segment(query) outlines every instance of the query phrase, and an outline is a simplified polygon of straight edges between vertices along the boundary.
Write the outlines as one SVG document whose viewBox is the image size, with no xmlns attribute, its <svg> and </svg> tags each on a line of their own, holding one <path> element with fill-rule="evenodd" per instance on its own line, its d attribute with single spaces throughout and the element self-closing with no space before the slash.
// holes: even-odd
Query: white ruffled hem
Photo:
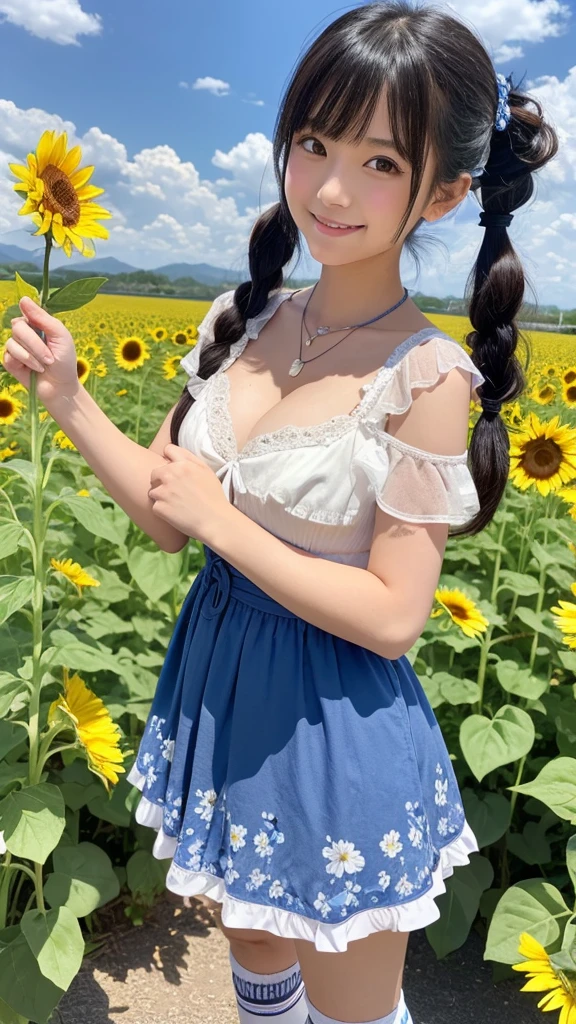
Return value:
<svg viewBox="0 0 576 1024">
<path fill-rule="evenodd" d="M 224 927 L 265 930 L 281 937 L 310 940 L 320 952 L 345 952 L 349 942 L 381 930 L 408 931 L 422 929 L 440 918 L 440 912 L 434 898 L 447 891 L 443 880 L 452 875 L 455 867 L 469 863 L 471 854 L 480 850 L 470 825 L 465 821 L 463 830 L 456 840 L 440 849 L 440 859 L 436 869 L 432 874 L 432 885 L 429 890 L 414 900 L 394 906 L 359 911 L 338 924 L 329 924 L 280 908 L 251 903 L 236 898 L 227 893 L 224 880 L 209 873 L 184 869 L 172 863 L 166 876 L 166 887 L 172 892 L 185 896 L 204 895 L 222 904 L 221 916 Z M 177 838 L 166 835 L 162 829 L 163 809 L 142 795 L 134 814 L 138 823 L 156 829 L 158 833 L 151 853 L 158 859 L 173 858 L 177 845 Z M 127 776 L 128 781 L 142 791 L 146 777 L 142 775 L 134 764 Z"/>
</svg>

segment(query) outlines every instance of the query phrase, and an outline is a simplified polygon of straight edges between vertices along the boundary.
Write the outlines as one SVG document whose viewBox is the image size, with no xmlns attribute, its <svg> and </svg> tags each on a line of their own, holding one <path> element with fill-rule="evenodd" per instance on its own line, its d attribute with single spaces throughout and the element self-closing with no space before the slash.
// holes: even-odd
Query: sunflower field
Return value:
<svg viewBox="0 0 576 1024">
<path fill-rule="evenodd" d="M 176 555 L 163 552 L 118 507 L 72 443 L 30 392 L 0 367 L 0 1021 L 4 1024 L 46 1024 L 87 957 L 101 946 L 101 921 L 119 913 L 138 926 L 164 888 L 169 861 L 153 857 L 153 830 L 137 824 L 133 814 L 141 793 L 126 781 L 147 718 L 160 669 L 182 603 L 204 561 L 203 546 L 194 540 Z M 506 495 L 489 527 L 474 537 L 449 539 L 430 620 L 409 655 L 443 731 L 460 787 L 466 816 L 482 849 L 445 880 L 446 892 L 436 898 L 442 917 L 425 931 L 439 959 L 463 945 L 472 927 L 482 935 L 495 981 L 525 972 L 523 991 L 539 993 L 541 1009 L 560 1011 L 559 1024 L 576 1020 L 576 728 L 576 372 L 571 335 L 523 331 L 517 352 L 529 382 L 524 396 L 501 411 L 509 432 L 511 463 Z M 83 294 L 74 307 L 49 286 L 46 272 L 41 303 L 55 307 L 76 341 L 78 380 L 127 436 L 147 447 L 185 383 L 178 362 L 193 344 L 210 303 Z M 92 238 L 88 205 L 94 196 L 64 144 L 45 139 L 17 175 L 27 198 L 23 210 L 55 245 L 80 247 L 83 238 L 61 219 L 49 191 L 60 171 L 85 205 L 76 222 Z M 10 332 L 8 315 L 28 286 L 21 279 L 0 285 L 0 359 Z M 430 315 L 430 320 L 463 344 L 471 326 L 467 318 Z M 471 431 L 481 407 L 471 403 L 469 426 Z M 43 186 L 37 176 L 51 166 Z"/>
</svg>

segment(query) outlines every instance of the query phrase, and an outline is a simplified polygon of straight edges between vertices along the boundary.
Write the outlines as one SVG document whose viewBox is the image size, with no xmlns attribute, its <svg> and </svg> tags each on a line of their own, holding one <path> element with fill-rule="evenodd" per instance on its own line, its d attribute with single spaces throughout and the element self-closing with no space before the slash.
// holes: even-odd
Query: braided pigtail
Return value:
<svg viewBox="0 0 576 1024">
<path fill-rule="evenodd" d="M 278 202 L 263 213 L 254 224 L 249 241 L 249 262 L 250 280 L 243 282 L 235 289 L 233 304 L 222 309 L 212 322 L 209 311 L 203 323 L 207 332 L 212 326 L 214 338 L 201 347 L 197 374 L 206 381 L 217 371 L 229 354 L 232 345 L 245 334 L 247 321 L 256 317 L 267 304 L 270 291 L 280 289 L 283 283 L 283 268 L 291 259 L 298 242 L 298 231 L 292 219 L 286 213 L 283 204 Z M 195 399 L 185 385 L 181 396 L 174 410 L 170 427 L 171 442 L 177 445 L 181 424 Z"/>
<path fill-rule="evenodd" d="M 474 427 L 469 446 L 470 470 L 480 499 L 481 511 L 464 527 L 451 530 L 451 535 L 473 535 L 481 531 L 494 516 L 505 490 L 510 467 L 508 431 L 500 415 L 500 406 L 519 397 L 527 386 L 524 374 L 515 354 L 519 333 L 515 320 L 524 298 L 525 277 L 522 265 L 509 237 L 507 229 L 514 211 L 529 200 L 534 190 L 533 174 L 557 153 L 558 140 L 553 128 L 545 122 L 539 102 L 511 85 L 510 81 L 498 76 L 499 82 L 508 81 L 508 102 L 503 102 L 501 87 L 498 113 L 505 111 L 508 116 L 505 124 L 496 117 L 487 163 L 473 172 L 472 191 L 480 191 L 483 207 L 479 222 L 485 229 L 483 241 L 466 285 L 466 293 L 469 298 L 469 319 L 474 329 L 465 337 L 474 361 L 486 381 L 478 391 L 483 411 Z M 529 102 L 535 106 L 535 111 L 528 109 Z"/>
</svg>

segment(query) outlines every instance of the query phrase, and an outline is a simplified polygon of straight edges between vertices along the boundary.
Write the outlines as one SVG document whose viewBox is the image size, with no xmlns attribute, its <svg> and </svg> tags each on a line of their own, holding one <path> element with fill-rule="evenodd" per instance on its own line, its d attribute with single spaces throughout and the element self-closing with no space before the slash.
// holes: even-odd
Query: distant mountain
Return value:
<svg viewBox="0 0 576 1024">
<path fill-rule="evenodd" d="M 43 261 L 43 249 L 30 250 L 17 246 L 5 244 L 0 244 L 0 263 L 21 262 L 26 262 L 33 263 L 40 268 Z"/>
<path fill-rule="evenodd" d="M 223 282 L 238 283 L 248 278 L 248 274 L 224 268 L 217 267 L 204 263 L 197 264 L 181 263 L 176 263 L 154 268 L 153 273 L 164 274 L 172 281 L 182 277 L 191 277 L 201 283 L 218 286 Z"/>
<path fill-rule="evenodd" d="M 80 257 L 79 259 L 68 259 L 65 257 L 61 260 L 56 260 L 50 265 L 56 269 L 68 269 L 76 271 L 82 271 L 91 276 L 108 275 L 113 275 L 121 273 L 134 273 L 138 268 L 123 262 L 113 257 L 93 258 Z"/>
</svg>

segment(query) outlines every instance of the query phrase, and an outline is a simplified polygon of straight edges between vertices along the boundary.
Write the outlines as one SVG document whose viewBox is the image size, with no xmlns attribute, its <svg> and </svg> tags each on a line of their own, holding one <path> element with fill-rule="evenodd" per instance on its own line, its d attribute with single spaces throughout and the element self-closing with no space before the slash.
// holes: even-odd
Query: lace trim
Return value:
<svg viewBox="0 0 576 1024">
<path fill-rule="evenodd" d="M 207 405 L 208 428 L 213 446 L 223 458 L 231 460 L 239 456 L 252 457 L 274 451 L 278 451 L 321 444 L 328 444 L 337 439 L 353 427 L 357 418 L 356 414 L 340 414 L 325 422 L 307 427 L 301 426 L 287 425 L 251 438 L 242 449 L 238 451 L 229 409 L 230 383 L 225 373 L 220 372 L 212 378 L 211 391 Z"/>
<path fill-rule="evenodd" d="M 454 455 L 449 455 L 432 453 L 413 446 L 388 433 L 379 429 L 370 421 L 365 424 L 370 433 L 374 435 L 378 444 L 384 446 L 389 445 L 396 448 L 400 451 L 409 454 L 413 459 L 437 463 L 457 464 L 462 463 L 467 464 L 468 454 L 468 448 L 462 453 Z"/>
</svg>

